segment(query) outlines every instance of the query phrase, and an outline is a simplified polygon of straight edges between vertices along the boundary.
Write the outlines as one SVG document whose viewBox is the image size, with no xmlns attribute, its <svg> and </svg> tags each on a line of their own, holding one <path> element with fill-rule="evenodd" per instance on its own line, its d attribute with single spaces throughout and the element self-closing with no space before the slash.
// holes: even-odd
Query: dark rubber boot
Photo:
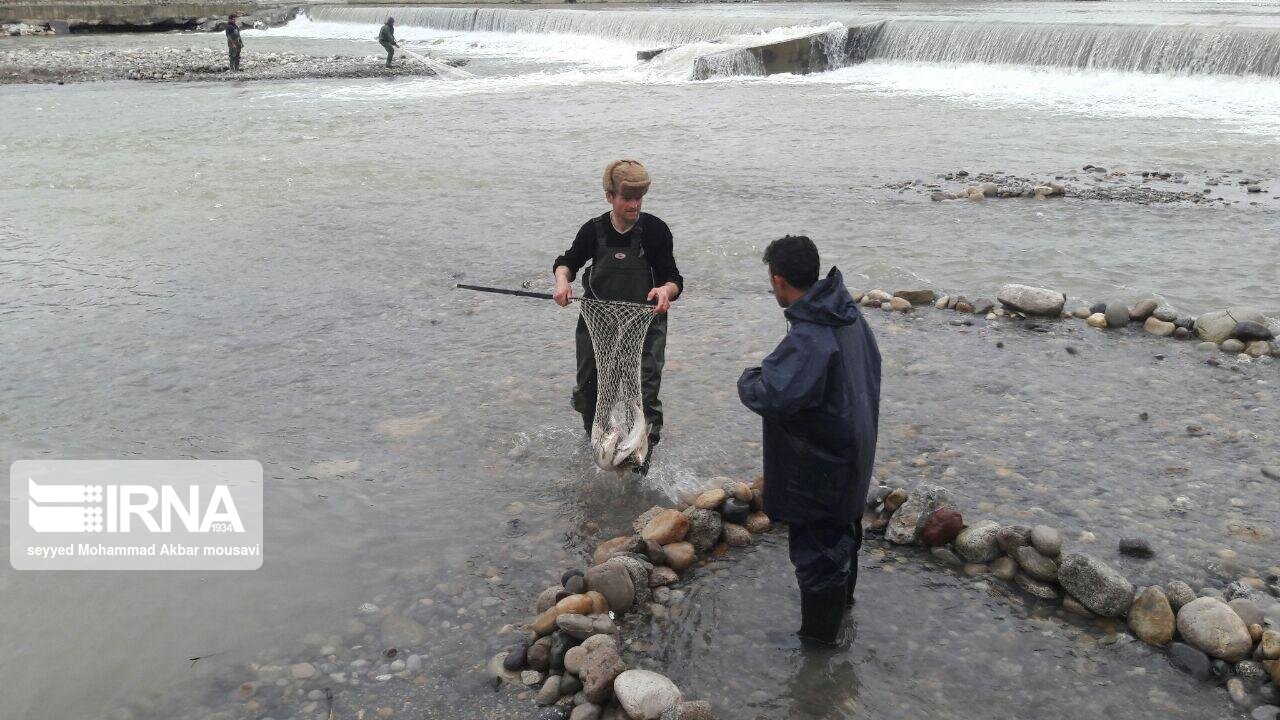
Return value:
<svg viewBox="0 0 1280 720">
<path fill-rule="evenodd" d="M 828 645 L 837 644 L 846 606 L 845 607 L 847 585 L 839 584 L 819 591 L 801 591 L 801 603 L 802 625 L 797 634 L 802 640 Z"/>
</svg>

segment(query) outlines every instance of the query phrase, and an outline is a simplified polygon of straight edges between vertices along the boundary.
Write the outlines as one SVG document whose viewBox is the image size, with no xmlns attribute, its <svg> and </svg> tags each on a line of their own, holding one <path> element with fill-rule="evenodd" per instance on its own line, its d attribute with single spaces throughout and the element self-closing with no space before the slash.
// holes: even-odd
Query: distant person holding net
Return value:
<svg viewBox="0 0 1280 720">
<path fill-rule="evenodd" d="M 240 59 L 243 43 L 241 36 L 240 29 L 237 23 L 238 18 L 238 14 L 233 13 L 229 15 L 228 21 L 225 27 L 225 33 L 227 41 L 229 58 L 229 70 L 235 72 L 240 71 Z"/>
<path fill-rule="evenodd" d="M 385 23 L 380 29 L 378 36 L 378 41 L 387 52 L 386 67 L 391 68 L 394 55 L 395 49 L 399 47 L 394 35 L 394 17 L 388 17 Z"/>
<path fill-rule="evenodd" d="M 741 402 L 763 418 L 764 510 L 771 519 L 789 523 L 789 550 L 801 593 L 801 639 L 827 644 L 836 644 L 846 608 L 852 605 L 857 578 L 857 555 L 862 543 L 861 519 L 868 491 L 877 441 L 881 371 L 881 359 L 874 336 L 844 284 L 840 271 L 833 267 L 825 278 L 819 279 L 819 252 L 808 237 L 788 236 L 770 243 L 764 254 L 772 291 L 789 324 L 788 334 L 760 366 L 745 370 L 737 383 Z"/>
<path fill-rule="evenodd" d="M 657 216 L 641 212 L 642 201 L 651 184 L 646 168 L 636 160 L 616 160 L 606 167 L 603 180 L 604 197 L 612 210 L 588 221 L 580 228 L 570 248 L 553 262 L 555 281 L 554 302 L 566 307 L 573 296 L 572 283 L 578 271 L 590 261 L 581 279 L 585 298 L 653 304 L 655 316 L 644 337 L 640 367 L 640 383 L 649 447 L 659 442 L 664 419 L 659 394 L 665 355 L 668 309 L 682 292 L 684 281 L 674 260 L 672 232 Z M 576 331 L 577 375 L 571 405 L 580 413 L 589 436 L 595 420 L 598 384 L 596 357 L 586 322 L 580 315 Z"/>
</svg>

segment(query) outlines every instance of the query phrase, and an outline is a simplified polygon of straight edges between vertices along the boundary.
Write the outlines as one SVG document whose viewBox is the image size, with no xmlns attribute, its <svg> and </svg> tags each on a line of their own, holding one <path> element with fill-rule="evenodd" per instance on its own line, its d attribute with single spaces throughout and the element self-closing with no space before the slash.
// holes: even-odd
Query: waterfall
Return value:
<svg viewBox="0 0 1280 720">
<path fill-rule="evenodd" d="M 1280 28 L 1177 25 L 1121 25 L 1003 22 L 896 20 L 886 23 L 867 48 L 867 58 L 940 63 L 974 63 L 1064 67 L 1156 73 L 1280 76 Z"/>
<path fill-rule="evenodd" d="M 812 18 L 760 17 L 662 12 L 560 9 L 314 6 L 308 9 L 308 16 L 315 21 L 380 24 L 390 15 L 395 17 L 398 24 L 457 31 L 583 35 L 618 39 L 637 44 L 649 43 L 667 46 L 713 40 L 723 36 L 751 34 L 783 26 L 820 24 Z"/>
</svg>

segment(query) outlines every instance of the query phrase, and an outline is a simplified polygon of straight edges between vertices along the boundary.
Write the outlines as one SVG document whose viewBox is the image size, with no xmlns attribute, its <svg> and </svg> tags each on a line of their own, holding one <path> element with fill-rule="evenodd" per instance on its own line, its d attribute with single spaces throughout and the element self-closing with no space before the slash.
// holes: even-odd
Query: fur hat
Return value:
<svg viewBox="0 0 1280 720">
<path fill-rule="evenodd" d="M 603 178 L 603 186 L 606 193 L 628 197 L 642 197 L 648 190 L 650 186 L 650 178 L 648 172 L 640 162 L 634 160 L 624 159 L 612 162 L 606 167 Z"/>
</svg>

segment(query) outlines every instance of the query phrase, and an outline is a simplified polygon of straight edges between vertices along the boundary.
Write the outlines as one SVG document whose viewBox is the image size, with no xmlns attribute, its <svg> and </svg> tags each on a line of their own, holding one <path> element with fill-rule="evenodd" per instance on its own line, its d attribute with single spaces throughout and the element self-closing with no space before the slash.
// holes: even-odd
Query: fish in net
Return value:
<svg viewBox="0 0 1280 720">
<path fill-rule="evenodd" d="M 645 469 L 649 451 L 648 429 L 644 414 L 640 378 L 641 360 L 644 341 L 654 317 L 653 307 L 647 304 L 599 300 L 584 298 L 581 302 L 581 314 L 587 326 L 596 358 L 597 390 L 594 420 L 591 431 L 591 443 L 597 465 L 604 469 L 623 472 L 629 467 Z"/>
</svg>

